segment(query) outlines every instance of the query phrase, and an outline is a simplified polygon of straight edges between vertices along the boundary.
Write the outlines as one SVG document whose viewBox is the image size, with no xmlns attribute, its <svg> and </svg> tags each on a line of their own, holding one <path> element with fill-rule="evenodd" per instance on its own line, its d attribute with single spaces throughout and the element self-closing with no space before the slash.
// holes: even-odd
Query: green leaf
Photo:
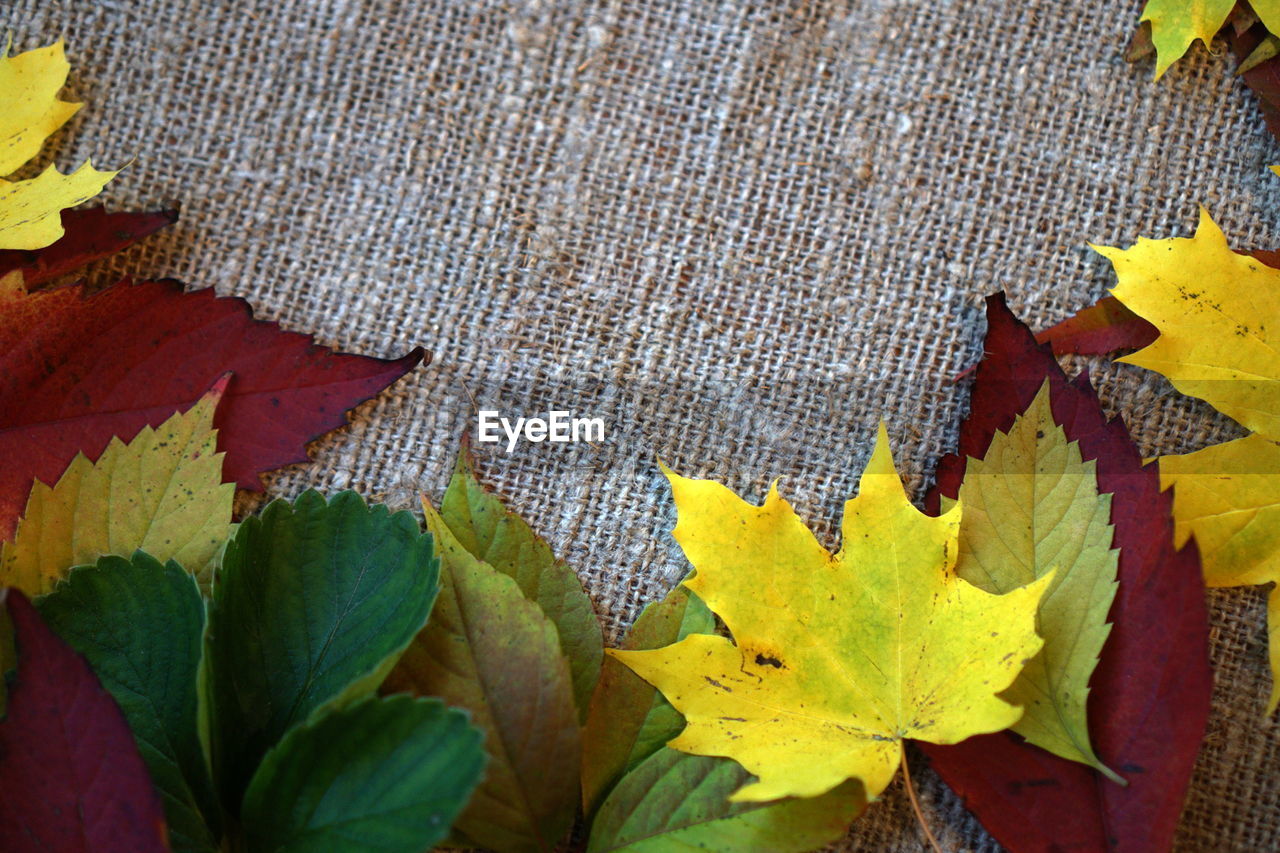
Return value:
<svg viewBox="0 0 1280 853">
<path fill-rule="evenodd" d="M 219 812 L 198 732 L 197 675 L 201 664 L 204 605 L 194 578 L 173 560 L 164 565 L 140 550 L 130 560 L 117 556 L 100 557 L 95 565 L 75 568 L 54 592 L 36 602 L 43 619 L 60 637 L 81 654 L 123 711 L 164 805 L 171 841 L 175 851 L 216 851 Z"/>
<path fill-rule="evenodd" d="M 525 598 L 516 582 L 458 547 L 440 515 L 424 505 L 428 528 L 435 536 L 442 550 L 441 594 L 432 617 L 389 676 L 382 690 L 435 696 L 471 712 L 474 723 L 484 732 L 489 762 L 485 780 L 457 824 L 458 842 L 507 853 L 553 850 L 571 826 L 576 811 L 581 739 L 569 668 L 553 624 L 536 604 Z"/>
<path fill-rule="evenodd" d="M 753 778 L 740 765 L 728 759 L 691 755 L 665 747 L 650 756 L 619 782 L 601 806 L 591 830 L 588 852 L 625 851 L 629 853 L 671 853 L 684 850 L 735 852 L 749 850 L 789 853 L 817 849 L 843 836 L 851 823 L 866 806 L 860 783 L 852 780 L 816 798 L 730 803 L 728 797 Z"/>
<path fill-rule="evenodd" d="M 303 723 L 321 709 L 339 707 L 373 692 L 425 622 L 438 588 L 438 565 L 430 538 L 409 513 L 390 513 L 384 505 L 369 506 L 354 492 L 343 492 L 328 500 L 310 490 L 293 502 L 272 501 L 259 516 L 245 519 L 228 545 L 215 580 L 209 616 L 208 673 L 212 720 L 210 734 L 214 773 L 226 809 L 238 814 L 241 794 L 263 755 L 293 727 Z"/>
<path fill-rule="evenodd" d="M 1086 714 L 1089 680 L 1111 627 L 1106 620 L 1115 593 L 1118 552 L 1112 549 L 1111 494 L 1099 494 L 1095 461 L 1084 461 L 1077 443 L 1068 441 L 1062 428 L 1054 421 L 1047 381 L 1024 413 L 1016 418 L 1007 432 L 996 432 L 984 459 L 969 458 L 958 498 L 963 506 L 957 574 L 987 592 L 1002 594 L 1057 571 L 1040 605 L 1036 624 L 1045 644 L 1001 698 L 1024 707 L 1024 716 L 1011 728 L 1030 742 L 1064 758 L 1088 764 L 1123 785 L 1123 780 L 1098 759 L 1091 745 Z"/>
<path fill-rule="evenodd" d="M 584 811 L 590 818 L 602 799 L 622 776 L 662 747 L 684 727 L 684 720 L 659 692 L 620 662 L 610 657 L 604 662 L 583 735 L 583 762 L 582 783 Z M 692 633 L 715 633 L 714 615 L 697 596 L 682 585 L 673 589 L 665 598 L 646 607 L 626 635 L 621 648 L 632 650 L 652 649 L 672 644 Z"/>
<path fill-rule="evenodd" d="M 539 605 L 556 628 L 564 654 L 568 657 L 573 680 L 575 701 L 581 719 L 585 719 L 589 701 L 600 672 L 603 650 L 602 632 L 591 603 L 574 571 L 555 557 L 547 543 L 536 534 L 523 519 L 509 510 L 477 480 L 469 453 L 465 448 L 460 454 L 440 509 L 440 514 L 454 535 L 457 544 L 479 560 L 514 579 L 525 596 Z"/>
<path fill-rule="evenodd" d="M 470 725 L 464 713 L 446 707 L 439 701 L 398 696 L 385 699 L 372 698 L 326 714 L 310 724 L 294 728 L 265 757 L 249 785 L 241 815 L 249 853 L 422 853 L 441 840 L 481 779 L 484 763 L 480 732 Z"/>
</svg>

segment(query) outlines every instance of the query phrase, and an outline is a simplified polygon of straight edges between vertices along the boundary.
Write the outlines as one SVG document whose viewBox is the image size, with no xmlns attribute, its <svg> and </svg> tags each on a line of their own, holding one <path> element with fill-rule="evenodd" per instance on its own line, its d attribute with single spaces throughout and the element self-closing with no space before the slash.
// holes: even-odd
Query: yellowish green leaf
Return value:
<svg viewBox="0 0 1280 853">
<path fill-rule="evenodd" d="M 1206 583 L 1214 588 L 1280 582 L 1280 446 L 1262 436 L 1255 434 L 1226 443 L 1212 446 L 1187 454 L 1162 457 L 1159 462 L 1162 489 L 1173 487 L 1173 508 L 1176 544 L 1180 547 L 1194 535 L 1201 557 Z M 1275 635 L 1280 625 L 1280 596 L 1276 587 L 1270 593 L 1268 611 L 1273 685 L 1267 713 L 1271 713 L 1280 702 L 1280 649 Z"/>
<path fill-rule="evenodd" d="M 1130 249 L 1094 247 L 1114 265 L 1119 282 L 1111 292 L 1128 308 L 1157 327 L 1161 334 L 1152 344 L 1119 360 L 1154 370 L 1167 377 L 1180 392 L 1202 399 L 1252 430 L 1280 439 L 1280 318 L 1280 272 L 1251 257 L 1231 251 L 1222 232 L 1203 208 L 1194 238 L 1141 239 Z"/>
<path fill-rule="evenodd" d="M 222 482 L 222 454 L 217 452 L 213 415 L 226 383 L 223 379 L 190 410 L 172 416 L 157 428 L 145 428 L 128 444 L 114 438 L 95 463 L 80 453 L 53 487 L 36 481 L 12 541 L 0 544 L 0 584 L 15 586 L 32 595 L 48 594 L 72 566 L 90 563 L 107 554 L 130 555 L 139 548 L 161 561 L 174 560 L 198 577 L 206 576 L 223 542 L 230 536 L 234 484 Z"/>
<path fill-rule="evenodd" d="M 1023 711 L 999 697 L 1042 645 L 1035 631 L 1035 610 L 1053 575 L 997 597 L 955 576 L 960 507 L 935 518 L 920 513 L 911 504 L 896 473 L 882 425 L 876 447 L 861 478 L 859 496 L 846 504 L 841 551 L 829 554 L 773 487 L 762 507 L 751 506 L 718 483 L 684 478 L 667 471 L 680 517 L 674 534 L 696 571 L 685 583 L 722 619 L 735 640 L 698 633 L 659 650 L 610 652 L 665 694 L 688 724 L 669 745 L 684 752 L 732 757 L 760 779 L 733 794 L 733 801 L 760 801 L 789 796 L 817 796 L 852 778 L 860 779 L 869 799 L 878 796 L 897 771 L 904 738 L 948 744 L 1015 724 Z"/>
<path fill-rule="evenodd" d="M 1063 429 L 1054 420 L 1047 381 L 1024 413 L 1016 418 L 1007 433 L 997 431 L 983 460 L 969 457 L 959 498 L 963 506 L 957 574 L 982 589 L 1000 595 L 1056 571 L 1055 578 L 1040 604 L 1037 623 L 1045 646 L 1002 697 L 1024 707 L 1024 715 L 1012 728 L 1030 742 L 1064 758 L 1091 765 L 1118 782 L 1124 781 L 1098 759 L 1090 742 L 1086 710 L 1089 680 L 1110 630 L 1107 615 L 1115 594 L 1118 552 L 1112 550 L 1111 495 L 1099 494 L 1095 462 L 1083 460 L 1078 444 L 1067 440 Z"/>
<path fill-rule="evenodd" d="M 1243 75 L 1280 54 L 1280 37 L 1268 34 L 1257 46 L 1238 66 L 1235 72 L 1237 76 Z"/>
<path fill-rule="evenodd" d="M 1235 4 L 1235 0 L 1148 0 L 1140 20 L 1151 22 L 1152 40 L 1157 50 L 1157 58 L 1155 76 L 1157 80 L 1176 61 L 1183 56 L 1195 40 L 1199 39 L 1208 45 L 1223 25 Z"/>
</svg>

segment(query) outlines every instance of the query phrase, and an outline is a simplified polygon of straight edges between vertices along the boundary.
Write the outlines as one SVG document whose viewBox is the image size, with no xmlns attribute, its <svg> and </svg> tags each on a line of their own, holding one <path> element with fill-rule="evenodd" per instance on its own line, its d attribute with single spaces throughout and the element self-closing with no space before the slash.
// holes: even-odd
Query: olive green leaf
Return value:
<svg viewBox="0 0 1280 853">
<path fill-rule="evenodd" d="M 684 720 L 658 691 L 618 661 L 610 657 L 605 659 L 583 735 L 583 762 L 582 781 L 584 812 L 590 817 L 619 778 L 661 748 L 683 728 Z M 621 647 L 631 650 L 658 648 L 678 641 L 692 633 L 715 633 L 714 615 L 697 596 L 681 585 L 676 587 L 663 600 L 649 604 L 628 631 Z"/>
<path fill-rule="evenodd" d="M 581 720 L 585 719 L 587 707 L 600 671 L 603 645 L 601 629 L 591 603 L 573 569 L 555 557 L 547 543 L 536 534 L 523 519 L 509 510 L 477 480 L 469 453 L 464 447 L 459 457 L 439 511 L 458 544 L 477 559 L 512 577 L 526 597 L 538 604 L 555 626 L 564 653 L 568 658 L 573 681 L 575 699 Z"/>
<path fill-rule="evenodd" d="M 440 698 L 471 713 L 473 721 L 484 733 L 489 761 L 485 780 L 457 822 L 455 841 L 504 853 L 554 850 L 572 825 L 577 805 L 581 737 L 569 666 L 561 650 L 555 627 L 538 605 L 526 598 L 513 579 L 461 549 L 440 515 L 424 502 L 427 525 L 439 544 L 442 557 L 441 594 L 431 620 L 412 643 L 383 686 L 383 693 L 401 691 Z"/>
</svg>

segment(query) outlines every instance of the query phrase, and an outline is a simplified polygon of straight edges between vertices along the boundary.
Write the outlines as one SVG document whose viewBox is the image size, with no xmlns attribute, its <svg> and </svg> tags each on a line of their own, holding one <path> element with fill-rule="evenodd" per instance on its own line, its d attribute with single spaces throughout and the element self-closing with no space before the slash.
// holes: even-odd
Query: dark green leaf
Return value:
<svg viewBox="0 0 1280 853">
<path fill-rule="evenodd" d="M 865 806 L 860 784 L 853 780 L 817 798 L 731 803 L 727 798 L 753 777 L 738 764 L 728 759 L 691 755 L 663 747 L 621 780 L 602 804 L 592 827 L 588 852 L 668 853 L 674 850 L 701 850 L 734 853 L 747 850 L 786 853 L 813 850 L 842 837 Z"/>
<path fill-rule="evenodd" d="M 484 732 L 489 762 L 485 780 L 457 824 L 459 842 L 507 853 L 553 850 L 571 826 L 576 811 L 581 741 L 570 673 L 553 624 L 536 604 L 525 598 L 515 581 L 457 547 L 441 517 L 427 506 L 427 523 L 442 548 L 442 591 L 431 620 L 415 640 L 385 683 L 383 692 L 402 691 L 435 696 L 471 712 L 474 723 Z"/>
<path fill-rule="evenodd" d="M 684 728 L 684 720 L 658 691 L 618 661 L 610 657 L 605 659 L 583 735 L 583 765 L 582 780 L 584 811 L 589 817 L 620 777 L 661 748 Z M 629 650 L 653 649 L 672 644 L 692 633 L 715 633 L 714 615 L 699 598 L 682 586 L 677 586 L 662 600 L 646 607 L 626 635 L 622 647 Z"/>
<path fill-rule="evenodd" d="M 328 501 L 311 490 L 292 503 L 274 500 L 259 516 L 246 519 L 229 542 L 215 581 L 209 616 L 209 691 L 212 708 L 211 745 L 214 773 L 226 809 L 238 813 L 241 794 L 263 755 L 291 728 L 306 721 L 318 709 L 346 704 L 374 691 L 428 617 L 438 586 L 438 562 L 433 556 L 432 542 L 409 513 L 390 514 L 385 506 L 367 506 L 356 493 L 342 492 Z"/>
<path fill-rule="evenodd" d="M 437 701 L 399 696 L 383 699 L 371 698 L 341 710 L 325 713 L 312 723 L 292 729 L 264 758 L 249 786 L 241 813 L 249 853 L 422 853 L 442 839 L 481 778 L 484 762 L 480 731 L 468 724 L 466 715 Z"/>
<path fill-rule="evenodd" d="M 603 649 L 602 633 L 591 603 L 574 571 L 555 557 L 547 543 L 536 534 L 522 518 L 510 511 L 476 479 L 469 452 L 463 449 L 439 511 L 459 544 L 475 557 L 514 579 L 525 596 L 539 605 L 556 628 L 564 654 L 568 657 L 573 680 L 575 700 L 581 719 L 585 719 L 588 703 L 600 672 Z"/>
<path fill-rule="evenodd" d="M 216 851 L 219 814 L 198 731 L 197 676 L 201 662 L 205 611 L 194 578 L 173 560 L 164 565 L 139 550 L 130 560 L 117 556 L 101 557 L 95 565 L 76 568 L 51 594 L 35 602 L 46 623 L 65 641 L 87 659 L 95 674 L 123 711 L 153 781 L 162 798 L 172 844 L 175 851 Z"/>
</svg>

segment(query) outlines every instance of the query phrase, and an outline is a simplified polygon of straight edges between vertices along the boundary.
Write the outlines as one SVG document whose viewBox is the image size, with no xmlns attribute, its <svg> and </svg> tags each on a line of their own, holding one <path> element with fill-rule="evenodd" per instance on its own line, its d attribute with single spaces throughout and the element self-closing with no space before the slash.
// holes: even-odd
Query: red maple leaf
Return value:
<svg viewBox="0 0 1280 853">
<path fill-rule="evenodd" d="M 1118 590 L 1108 618 L 1114 624 L 1092 678 L 1088 707 L 1091 735 L 1099 758 L 1129 782 L 1120 787 L 1087 766 L 1052 755 L 1007 732 L 972 738 L 954 746 L 921 745 L 935 768 L 997 840 L 1013 851 L 1169 850 L 1209 711 L 1212 678 L 1208 656 L 1208 625 L 1198 553 L 1192 545 L 1174 550 L 1170 492 L 1161 492 L 1156 465 L 1145 466 L 1121 419 L 1107 420 L 1086 374 L 1069 381 L 1052 355 L 1008 309 L 1002 293 L 988 298 L 985 358 L 978 366 L 969 415 L 961 426 L 959 452 L 940 461 L 936 484 L 925 500 L 931 512 L 937 512 L 941 496 L 957 497 L 968 456 L 983 458 L 996 430 L 1006 431 L 1048 379 L 1053 416 L 1087 459 L 1095 459 L 1099 491 L 1112 493 L 1113 544 L 1119 549 Z"/>
<path fill-rule="evenodd" d="M 4 594 L 18 650 L 18 665 L 9 698 L 6 718 L 0 724 L 0 846 L 7 853 L 145 853 L 169 850 L 161 803 L 122 712 L 83 658 L 52 633 L 20 590 L 10 589 Z"/>
<path fill-rule="evenodd" d="M 52 484 L 79 451 L 95 459 L 114 435 L 128 441 L 145 425 L 156 426 L 175 412 L 189 408 L 220 376 L 233 374 L 215 418 L 219 450 L 225 451 L 224 478 L 246 489 L 261 491 L 259 472 L 307 460 L 306 443 L 345 423 L 347 411 L 395 381 L 423 359 L 421 347 L 394 361 L 339 353 L 315 344 L 310 336 L 281 330 L 276 323 L 254 320 L 248 303 L 237 297 L 217 297 L 211 288 L 186 292 L 178 281 L 120 282 L 92 295 L 79 286 L 29 293 L 20 286 L 0 290 L 0 508 L 0 539 L 11 534 L 35 478 Z"/>
<path fill-rule="evenodd" d="M 129 212 L 107 213 L 102 206 L 64 210 L 61 214 L 64 236 L 49 246 L 38 250 L 0 250 L 0 277 L 16 270 L 22 270 L 27 288 L 31 289 L 80 268 L 91 262 L 111 255 L 176 221 L 179 213 L 171 209 L 149 212 Z"/>
</svg>

